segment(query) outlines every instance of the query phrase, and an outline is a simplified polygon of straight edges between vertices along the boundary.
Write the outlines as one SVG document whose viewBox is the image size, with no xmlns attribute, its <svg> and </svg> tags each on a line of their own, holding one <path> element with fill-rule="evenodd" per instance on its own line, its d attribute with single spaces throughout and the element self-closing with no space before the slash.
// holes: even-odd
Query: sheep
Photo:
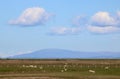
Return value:
<svg viewBox="0 0 120 79">
<path fill-rule="evenodd" d="M 64 72 L 64 70 L 61 70 L 61 72 Z"/>
<path fill-rule="evenodd" d="M 42 70 L 43 68 L 43 66 L 38 67 Z"/>
<path fill-rule="evenodd" d="M 27 67 L 24 65 L 22 65 L 22 67 Z"/>
<path fill-rule="evenodd" d="M 32 68 L 37 68 L 37 66 L 35 65 L 30 65 L 26 66 L 28 65 L 24 65 L 21 67 Z"/>
<path fill-rule="evenodd" d="M 106 70 L 110 68 L 108 67 L 107 65 L 105 68 Z"/>
<path fill-rule="evenodd" d="M 89 70 L 89 72 L 94 74 L 96 72 L 93 70 Z"/>
<path fill-rule="evenodd" d="M 67 69 L 64 69 L 64 71 L 67 71 Z"/>
</svg>

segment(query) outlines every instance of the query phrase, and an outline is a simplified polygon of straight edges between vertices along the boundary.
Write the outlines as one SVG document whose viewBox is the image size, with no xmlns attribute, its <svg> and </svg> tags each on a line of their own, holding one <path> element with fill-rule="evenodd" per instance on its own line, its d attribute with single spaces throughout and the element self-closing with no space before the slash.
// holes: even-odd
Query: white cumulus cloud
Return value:
<svg viewBox="0 0 120 79">
<path fill-rule="evenodd" d="M 81 31 L 81 29 L 77 27 L 78 28 L 73 27 L 75 28 L 69 27 L 57 27 L 59 28 L 54 28 L 52 29 L 50 34 L 55 35 L 74 35 L 75 33 L 75 35 L 80 33 Z"/>
<path fill-rule="evenodd" d="M 47 13 L 45 10 L 45 9 L 38 7 L 34 7 L 32 8 L 28 8 L 24 11 L 23 12 L 17 19 L 11 20 L 10 19 L 9 23 L 15 25 L 27 26 L 40 25 L 44 24 L 51 16 L 51 14 Z"/>
<path fill-rule="evenodd" d="M 88 28 L 87 29 L 91 32 L 95 33 L 104 34 L 109 33 L 116 32 L 120 31 L 120 28 L 112 26 L 101 27 L 97 26 L 88 26 Z"/>
<path fill-rule="evenodd" d="M 115 25 L 116 24 L 115 19 L 111 16 L 110 15 L 108 12 L 98 12 L 94 15 L 93 15 L 91 20 L 93 25 L 102 26 L 108 26 Z"/>
<path fill-rule="evenodd" d="M 87 29 L 91 32 L 96 33 L 100 33 L 98 34 L 102 33 L 102 34 L 106 33 L 119 32 L 120 31 L 120 27 L 118 27 L 120 23 L 120 21 L 119 17 L 120 13 L 118 11 L 116 15 L 118 17 L 110 16 L 110 13 L 106 12 L 97 12 L 95 15 L 94 14 L 90 20 L 91 23 L 88 25 Z"/>
</svg>

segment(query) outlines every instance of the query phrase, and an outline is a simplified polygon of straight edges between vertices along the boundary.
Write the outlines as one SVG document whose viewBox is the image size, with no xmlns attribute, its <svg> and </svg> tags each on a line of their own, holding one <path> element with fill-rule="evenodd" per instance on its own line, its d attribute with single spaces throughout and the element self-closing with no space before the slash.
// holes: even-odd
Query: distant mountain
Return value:
<svg viewBox="0 0 120 79">
<path fill-rule="evenodd" d="M 120 60 L 120 53 L 116 53 L 106 52 L 87 52 L 73 51 L 69 50 L 57 49 L 43 49 L 45 50 L 41 50 L 26 54 L 17 55 L 9 57 L 7 58 L 24 58 L 37 59 L 52 58 L 56 59 L 54 58 L 61 58 L 59 59 L 64 58 L 115 58 L 113 59 L 119 58 Z"/>
</svg>

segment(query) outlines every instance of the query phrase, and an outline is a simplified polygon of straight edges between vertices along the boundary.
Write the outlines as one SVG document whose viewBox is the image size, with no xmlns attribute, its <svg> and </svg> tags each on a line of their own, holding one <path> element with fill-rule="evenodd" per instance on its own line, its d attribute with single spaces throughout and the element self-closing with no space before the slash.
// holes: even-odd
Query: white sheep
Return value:
<svg viewBox="0 0 120 79">
<path fill-rule="evenodd" d="M 64 71 L 67 71 L 67 69 L 64 69 Z"/>
<path fill-rule="evenodd" d="M 106 70 L 110 68 L 108 67 L 107 65 L 105 68 Z"/>
<path fill-rule="evenodd" d="M 38 67 L 42 70 L 43 68 L 43 66 Z"/>
<path fill-rule="evenodd" d="M 64 70 L 61 70 L 61 72 L 64 72 Z"/>
<path fill-rule="evenodd" d="M 89 70 L 90 73 L 95 73 L 95 71 L 93 70 Z"/>
</svg>

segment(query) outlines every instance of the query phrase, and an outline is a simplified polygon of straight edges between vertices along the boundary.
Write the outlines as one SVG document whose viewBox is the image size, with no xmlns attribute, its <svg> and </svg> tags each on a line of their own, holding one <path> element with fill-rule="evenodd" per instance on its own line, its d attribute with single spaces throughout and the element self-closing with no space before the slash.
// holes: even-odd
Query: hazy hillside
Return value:
<svg viewBox="0 0 120 79">
<path fill-rule="evenodd" d="M 37 51 L 27 54 L 17 55 L 9 57 L 10 58 L 36 58 L 34 59 L 39 58 L 120 58 L 120 53 L 116 53 L 106 52 L 96 52 L 98 53 L 94 52 L 87 52 L 73 51 L 69 50 L 57 49 L 46 49 Z"/>
</svg>

